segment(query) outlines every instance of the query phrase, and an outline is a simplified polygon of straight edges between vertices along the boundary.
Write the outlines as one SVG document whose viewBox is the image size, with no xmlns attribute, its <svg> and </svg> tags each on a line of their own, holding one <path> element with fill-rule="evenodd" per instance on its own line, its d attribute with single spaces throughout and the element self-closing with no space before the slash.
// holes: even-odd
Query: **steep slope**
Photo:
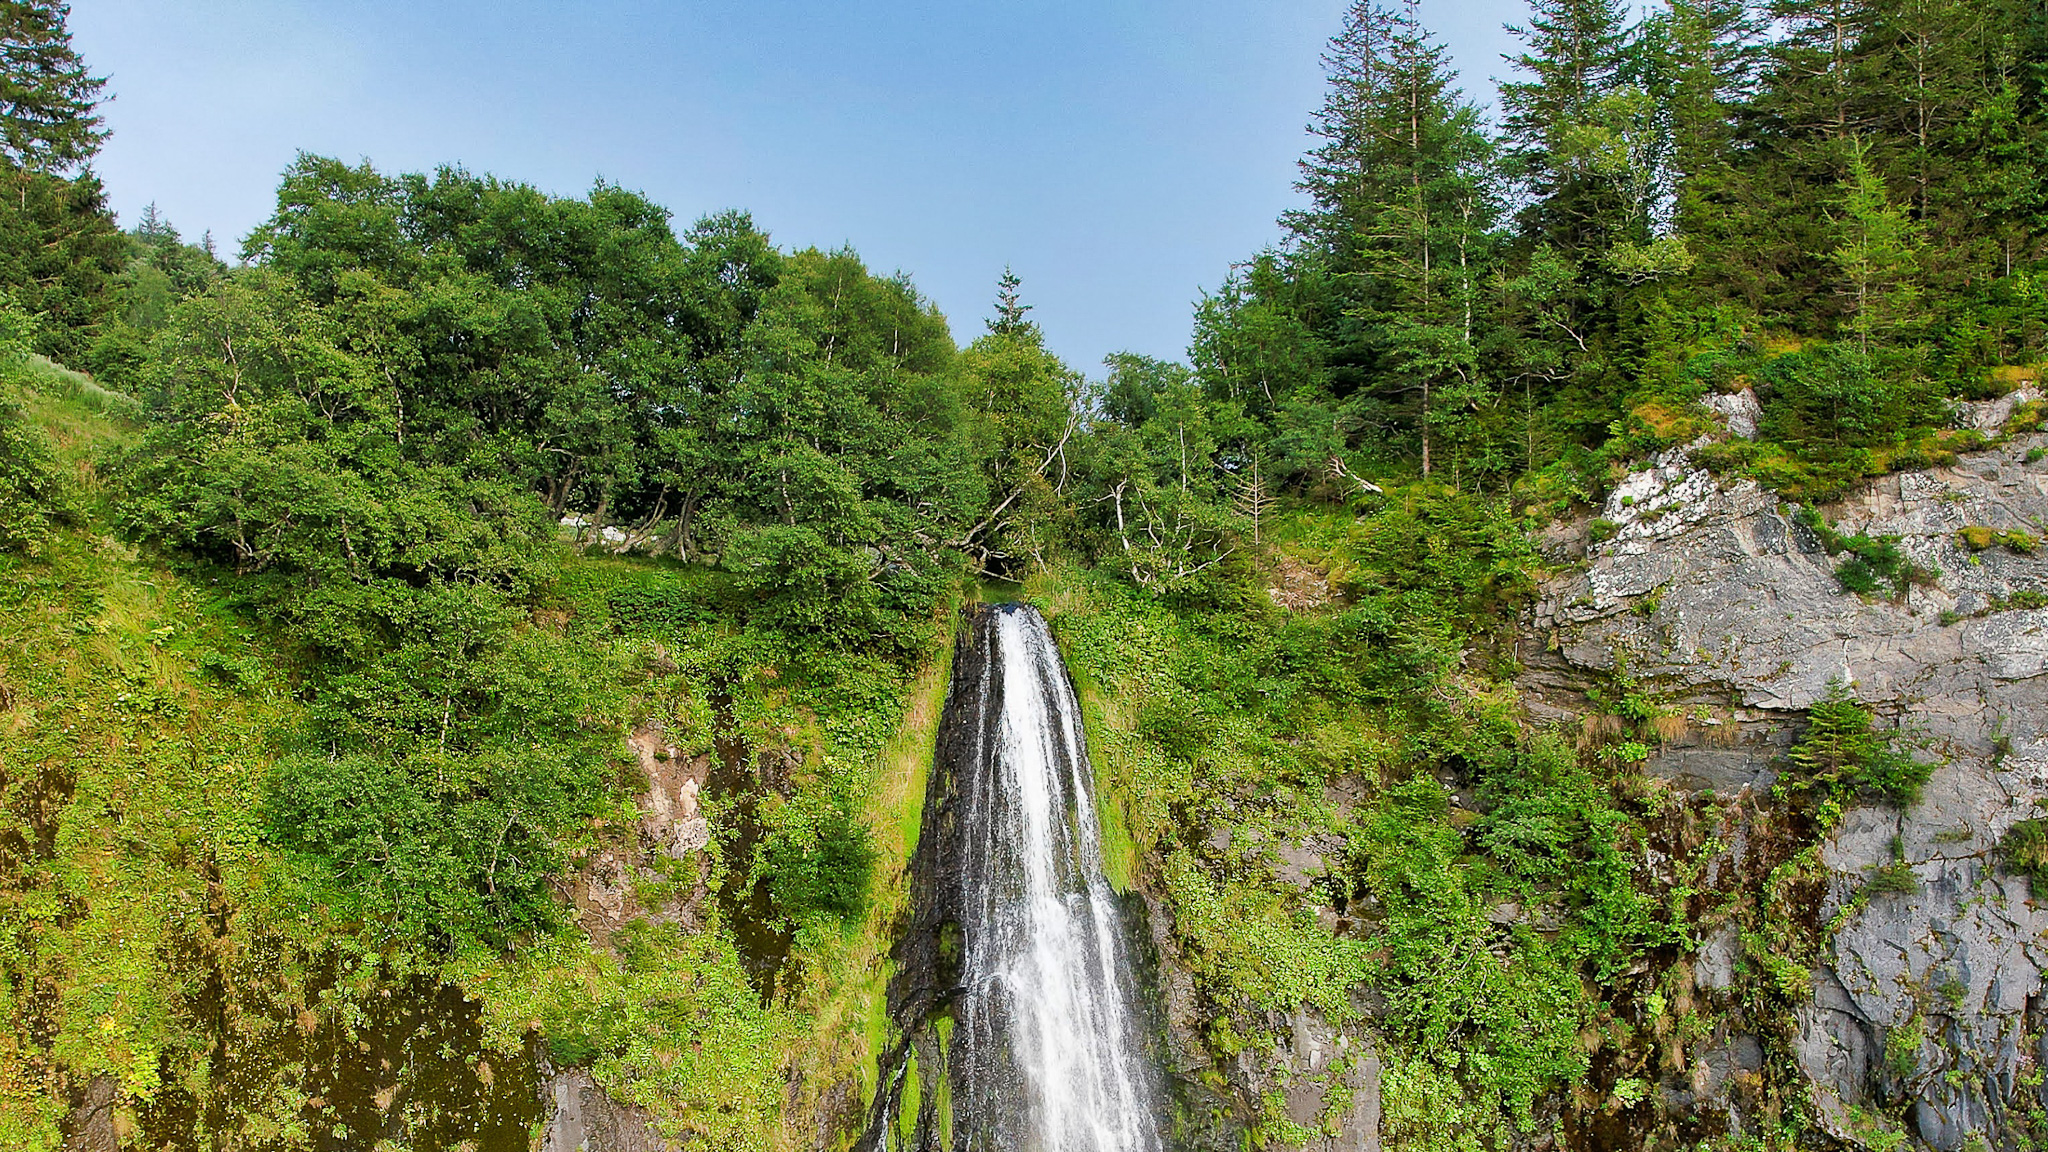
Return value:
<svg viewBox="0 0 2048 1152">
<path fill-rule="evenodd" d="M 1523 684 L 1533 712 L 1570 723 L 1592 710 L 1584 690 L 1625 680 L 1687 718 L 1686 730 L 1648 759 L 1647 770 L 1727 806 L 1723 833 L 1691 862 L 1712 882 L 1756 867 L 1755 831 L 1769 823 L 1786 750 L 1834 681 L 1871 706 L 1933 770 L 1920 801 L 1903 808 L 1859 803 L 1822 819 L 1817 853 L 1778 877 L 1789 898 L 1773 914 L 1811 924 L 1816 950 L 1810 957 L 1775 950 L 1750 910 L 1731 898 L 1697 918 L 1694 978 L 1723 1016 L 1713 1033 L 1663 1069 L 1677 1109 L 1736 1109 L 1712 1051 L 1756 1046 L 1756 1030 L 1782 1029 L 1783 1052 L 1811 1087 L 1814 1121 L 1837 1138 L 1863 1144 L 1901 1127 L 1932 1148 L 2005 1147 L 2042 1131 L 2043 969 L 2048 960 L 2048 908 L 2033 899 L 2026 879 L 2003 871 L 1998 844 L 2013 824 L 2039 816 L 2048 783 L 2048 559 L 2034 550 L 2048 515 L 2047 439 L 2034 434 L 1938 468 L 1890 476 L 1823 510 L 1830 529 L 1746 482 L 1719 484 L 1675 453 L 1616 488 L 1602 517 L 1613 538 L 1592 547 L 1577 570 L 1550 583 L 1532 617 Z M 1811 997 L 1796 995 L 1782 1019 L 1750 1011 L 1744 988 L 1781 961 L 1812 962 Z M 1897 551 L 1879 560 L 1900 575 L 1871 594 L 1852 594 L 1855 535 Z"/>
</svg>

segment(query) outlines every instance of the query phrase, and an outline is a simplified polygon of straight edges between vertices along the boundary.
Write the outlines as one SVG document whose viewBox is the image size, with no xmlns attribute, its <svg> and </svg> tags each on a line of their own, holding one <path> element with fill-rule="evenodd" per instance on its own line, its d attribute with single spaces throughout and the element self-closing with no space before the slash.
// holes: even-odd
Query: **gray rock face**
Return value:
<svg viewBox="0 0 2048 1152">
<path fill-rule="evenodd" d="M 556 1073 L 543 1085 L 549 1115 L 537 1145 L 541 1152 L 673 1152 L 675 1145 L 657 1136 L 642 1110 L 619 1103 L 595 1083 L 587 1069 L 571 1068 Z"/>
<path fill-rule="evenodd" d="M 1893 537 L 1909 560 L 1940 575 L 1893 600 L 1844 593 L 1819 537 L 1753 482 L 1718 483 L 1675 450 L 1621 484 L 1602 513 L 1617 529 L 1574 570 L 1550 582 L 1529 621 L 1524 688 L 1536 716 L 1570 716 L 1579 689 L 1621 673 L 1687 709 L 1687 731 L 1667 742 L 1649 766 L 1681 787 L 1730 795 L 1767 790 L 1810 705 L 1839 679 L 1937 767 L 1921 801 L 1906 813 L 1874 807 L 1849 811 L 1822 847 L 1830 881 L 1821 920 L 1838 924 L 1810 1001 L 1799 1010 L 1795 1053 L 1825 1125 L 1839 1138 L 1861 1143 L 1850 1112 L 1879 1097 L 1910 1100 L 1915 1136 L 1928 1147 L 1959 1150 L 1978 1137 L 1998 1148 L 2010 1143 L 2009 1105 L 2043 1057 L 2040 1008 L 2048 956 L 2048 910 L 2033 902 L 2025 882 L 1999 875 L 1993 853 L 2000 836 L 2048 796 L 2048 611 L 2009 608 L 2017 594 L 2048 592 L 2048 553 L 1969 549 L 1957 536 L 1969 526 L 2042 535 L 2048 523 L 2048 464 L 2026 464 L 2025 452 L 2048 442 L 2038 435 L 1937 469 L 1888 477 L 1825 511 L 1841 532 Z M 1709 936 L 1696 961 L 1702 987 L 1728 987 L 1738 951 L 1733 940 Z M 1911 866 L 1918 891 L 1856 899 L 1870 873 L 1897 860 Z"/>
</svg>

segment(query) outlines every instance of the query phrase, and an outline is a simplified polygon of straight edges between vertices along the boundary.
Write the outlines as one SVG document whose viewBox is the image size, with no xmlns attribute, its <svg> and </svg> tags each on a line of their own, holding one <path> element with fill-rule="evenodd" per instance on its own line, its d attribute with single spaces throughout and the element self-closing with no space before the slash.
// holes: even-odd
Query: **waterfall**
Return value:
<svg viewBox="0 0 2048 1152">
<path fill-rule="evenodd" d="M 959 646 L 914 869 L 914 924 L 896 951 L 900 970 L 890 989 L 890 1009 L 905 1037 L 885 1074 L 862 1146 L 874 1150 L 988 1152 L 1162 1152 L 1160 1080 L 1144 1043 L 1134 969 L 1119 906 L 1104 874 L 1092 779 L 1077 702 L 1044 620 L 1029 607 L 975 608 Z M 943 1078 L 950 1108 L 939 1108 L 934 1086 L 926 1084 L 909 1118 L 903 1088 L 912 1065 L 925 1081 Z"/>
</svg>

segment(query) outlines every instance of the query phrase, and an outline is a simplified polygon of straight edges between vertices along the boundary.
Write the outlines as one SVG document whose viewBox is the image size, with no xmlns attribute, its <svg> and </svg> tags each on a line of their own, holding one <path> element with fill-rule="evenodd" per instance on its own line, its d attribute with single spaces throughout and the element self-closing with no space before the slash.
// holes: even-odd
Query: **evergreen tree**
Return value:
<svg viewBox="0 0 2048 1152">
<path fill-rule="evenodd" d="M 1871 147 L 1861 140 L 1851 141 L 1849 172 L 1843 181 L 1837 220 L 1839 242 L 1829 257 L 1839 272 L 1838 292 L 1846 299 L 1846 325 L 1864 354 L 1912 322 L 1917 313 L 1922 245 L 1918 226 L 1890 201 L 1884 181 L 1871 164 Z"/>
<path fill-rule="evenodd" d="M 1526 46 L 1511 62 L 1528 78 L 1501 84 L 1504 125 L 1510 156 L 1520 169 L 1530 203 L 1524 213 L 1523 228 L 1528 235 L 1571 254 L 1601 246 L 1601 233 L 1612 207 L 1601 179 L 1589 169 L 1595 156 L 1575 134 L 1582 126 L 1606 118 L 1599 103 L 1615 89 L 1626 39 L 1621 0 L 1532 0 L 1529 23 L 1509 28 Z"/>
<path fill-rule="evenodd" d="M 106 79 L 92 76 L 72 47 L 68 27 L 69 5 L 45 0 L 0 0 L 0 162 L 28 172 L 62 172 L 86 163 L 95 155 L 108 134 L 96 110 Z"/>
<path fill-rule="evenodd" d="M 986 322 L 990 334 L 1009 337 L 1027 337 L 1036 332 L 1036 326 L 1026 319 L 1025 314 L 1034 306 L 1021 303 L 1019 292 L 1021 281 L 1008 265 L 998 283 L 998 296 L 995 317 Z"/>
<path fill-rule="evenodd" d="M 1391 421 L 1411 438 L 1422 474 L 1432 472 L 1444 411 L 1476 405 L 1481 388 L 1476 338 L 1481 281 L 1488 266 L 1499 197 L 1492 181 L 1492 150 L 1475 109 L 1454 86 L 1445 51 L 1419 24 L 1412 2 L 1399 10 L 1366 0 L 1355 5 L 1326 55 L 1330 90 L 1312 128 L 1323 142 L 1303 161 L 1301 187 L 1311 195 L 1314 208 L 1288 216 L 1287 225 L 1304 243 L 1327 251 L 1334 272 L 1343 279 L 1343 314 L 1360 324 L 1354 333 L 1364 366 L 1356 387 L 1339 396 L 1360 425 Z"/>
<path fill-rule="evenodd" d="M 37 351 L 68 364 L 83 365 L 102 324 L 119 305 L 113 280 L 123 267 L 127 243 L 107 205 L 102 184 L 89 170 L 70 180 L 46 173 L 17 171 L 11 177 L 10 195 L 0 196 L 0 290 L 11 291 L 23 308 L 39 317 Z"/>
<path fill-rule="evenodd" d="M 1673 162 L 1677 177 L 1676 229 L 1682 234 L 1706 231 L 1719 213 L 1718 197 L 1725 196 L 1735 110 L 1753 94 L 1757 59 L 1762 30 L 1747 0 L 1671 0 L 1667 42 Z"/>
<path fill-rule="evenodd" d="M 123 244 L 98 180 L 88 171 L 68 180 L 62 174 L 88 163 L 108 134 L 96 109 L 105 80 L 91 75 L 72 48 L 66 23 L 70 6 L 45 0 L 0 0 L 0 172 L 6 173 L 6 195 L 0 199 L 0 289 L 12 289 L 22 306 L 40 316 L 39 351 L 78 364 L 97 337 L 99 325 L 115 306 L 110 279 L 120 269 Z"/>
</svg>

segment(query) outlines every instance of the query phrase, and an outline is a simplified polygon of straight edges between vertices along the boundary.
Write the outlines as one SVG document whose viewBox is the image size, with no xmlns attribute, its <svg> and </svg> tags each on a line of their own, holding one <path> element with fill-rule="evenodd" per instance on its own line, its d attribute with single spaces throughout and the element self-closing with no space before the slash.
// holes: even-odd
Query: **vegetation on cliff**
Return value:
<svg viewBox="0 0 2048 1152">
<path fill-rule="evenodd" d="M 741 211 L 676 228 L 667 209 L 609 183 L 573 198 L 454 168 L 410 175 L 301 155 L 232 269 L 154 212 L 121 232 L 91 171 L 99 84 L 69 50 L 62 4 L 1 0 L 0 174 L 0 796 L 0 1143 L 47 1148 L 97 1076 L 118 1081 L 123 1119 L 150 1141 L 202 1143 L 228 1130 L 295 1147 L 321 1122 L 368 1134 L 381 1111 L 336 1121 L 282 1057 L 254 1084 L 222 1052 L 296 1052 L 322 1029 L 364 1028 L 391 989 L 453 982 L 475 1052 L 449 1074 L 480 1094 L 490 1060 L 582 1066 L 668 1131 L 734 1147 L 789 1146 L 798 1127 L 844 1134 L 871 1062 L 950 608 L 978 580 L 1043 604 L 1088 695 L 1119 882 L 1145 891 L 1195 985 L 1212 1104 L 1259 1140 L 1301 1139 L 1300 1123 L 1220 1072 L 1298 1013 L 1370 1025 L 1382 1046 L 1386 1139 L 1412 1149 L 1492 1146 L 1535 1132 L 1646 1131 L 1657 1047 L 1704 1025 L 1683 969 L 1705 916 L 1741 929 L 1744 1003 L 1782 1024 L 1818 949 L 1816 840 L 1848 802 L 1911 803 L 1927 776 L 1846 692 L 1816 704 L 1752 875 L 1708 885 L 1687 864 L 1730 815 L 1641 774 L 1654 746 L 1696 721 L 1620 671 L 1572 731 L 1534 726 L 1515 699 L 1516 619 L 1542 572 L 1530 531 L 1601 496 L 1645 455 L 1677 445 L 1805 503 L 1984 444 L 1951 410 L 2036 382 L 2048 335 L 2042 187 L 2048 24 L 2018 1 L 1743 5 L 1675 0 L 1634 24 L 1612 0 L 1536 0 L 1496 127 L 1464 95 L 1414 9 L 1356 3 L 1329 52 L 1330 84 L 1285 233 L 1199 302 L 1188 364 L 1119 353 L 1095 380 L 1049 353 L 1013 276 L 967 347 L 905 275 L 876 275 L 853 251 L 786 251 Z M 672 854 L 643 832 L 649 770 L 627 739 L 732 776 L 703 800 L 718 835 Z M 1884 540 L 1840 536 L 1812 514 L 1848 592 L 1904 591 L 1916 574 Z M 1753 1100 L 1765 1146 L 1790 1146 L 1806 1113 L 1777 1049 Z M 2038 876 L 2040 829 L 2024 824 L 2005 847 L 2008 867 Z M 1724 436 L 1715 400 L 1754 402 L 1756 437 Z"/>
</svg>

